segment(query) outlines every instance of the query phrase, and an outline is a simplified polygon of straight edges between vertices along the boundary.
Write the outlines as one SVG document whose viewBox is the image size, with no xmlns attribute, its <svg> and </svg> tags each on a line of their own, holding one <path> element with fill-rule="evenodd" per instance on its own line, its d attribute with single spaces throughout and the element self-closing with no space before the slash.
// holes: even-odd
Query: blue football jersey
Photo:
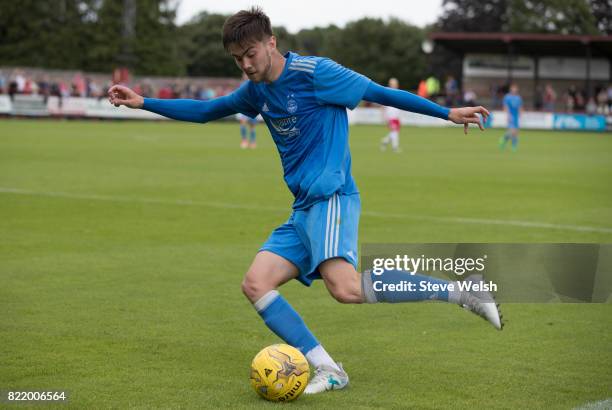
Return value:
<svg viewBox="0 0 612 410">
<path fill-rule="evenodd" d="M 359 192 L 351 174 L 351 159 L 348 140 L 348 121 L 346 108 L 354 109 L 359 103 L 371 81 L 366 77 L 350 70 L 327 58 L 302 56 L 290 52 L 285 55 L 286 60 L 284 68 L 278 79 L 271 83 L 256 83 L 248 81 L 230 95 L 232 105 L 235 110 L 252 117 L 261 114 L 269 129 L 279 152 L 286 182 L 295 199 L 293 206 L 296 210 L 307 209 L 315 203 L 331 197 L 334 193 L 351 194 Z"/>
<path fill-rule="evenodd" d="M 504 96 L 503 101 L 504 106 L 507 107 L 510 118 L 510 122 L 517 122 L 519 117 L 520 108 L 522 107 L 523 103 L 522 98 L 518 95 L 509 93 Z"/>
</svg>

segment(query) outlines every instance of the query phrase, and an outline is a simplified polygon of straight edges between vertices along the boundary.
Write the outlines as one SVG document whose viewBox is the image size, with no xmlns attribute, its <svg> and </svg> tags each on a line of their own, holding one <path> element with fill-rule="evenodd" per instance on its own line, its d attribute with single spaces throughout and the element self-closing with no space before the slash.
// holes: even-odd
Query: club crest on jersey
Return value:
<svg viewBox="0 0 612 410">
<path fill-rule="evenodd" d="M 288 96 L 287 107 L 286 107 L 288 112 L 291 114 L 293 114 L 297 111 L 298 107 L 297 101 L 293 98 L 293 94 L 292 94 Z"/>
</svg>

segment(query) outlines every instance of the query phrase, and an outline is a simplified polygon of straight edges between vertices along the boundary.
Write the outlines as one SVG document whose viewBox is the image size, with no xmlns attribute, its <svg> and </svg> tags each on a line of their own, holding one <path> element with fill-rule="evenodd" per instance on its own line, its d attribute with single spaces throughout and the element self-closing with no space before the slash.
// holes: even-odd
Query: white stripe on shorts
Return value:
<svg viewBox="0 0 612 410">
<path fill-rule="evenodd" d="M 336 195 L 337 207 L 336 227 L 335 238 L 335 242 L 334 251 L 332 256 L 338 256 L 339 233 L 340 222 L 341 216 L 341 206 L 340 202 L 339 197 L 340 196 Z"/>
<path fill-rule="evenodd" d="M 336 208 L 335 193 L 331 198 L 331 216 L 329 238 L 329 245 L 326 250 L 326 253 L 325 258 L 327 259 L 332 256 L 331 255 L 333 250 L 333 241 L 335 228 L 336 218 Z"/>
<path fill-rule="evenodd" d="M 325 233 L 325 250 L 324 255 L 326 260 L 328 256 L 328 248 L 329 238 L 330 224 L 331 210 L 331 206 L 332 198 L 330 197 L 328 201 L 327 212 L 326 232 Z"/>
</svg>

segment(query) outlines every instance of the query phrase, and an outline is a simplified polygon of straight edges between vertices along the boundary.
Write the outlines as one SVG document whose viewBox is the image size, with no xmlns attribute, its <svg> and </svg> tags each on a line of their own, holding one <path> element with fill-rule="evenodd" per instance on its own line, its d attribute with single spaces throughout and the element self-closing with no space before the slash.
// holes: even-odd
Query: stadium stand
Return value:
<svg viewBox="0 0 612 410">
<path fill-rule="evenodd" d="M 429 35 L 429 39 L 435 44 L 451 50 L 461 56 L 462 62 L 461 84 L 464 90 L 470 90 L 477 96 L 479 102 L 495 109 L 501 108 L 501 99 L 511 82 L 517 83 L 526 102 L 527 107 L 536 111 L 577 112 L 591 114 L 609 114 L 612 102 L 612 36 L 596 36 L 518 33 L 460 33 L 434 32 Z"/>
<path fill-rule="evenodd" d="M 0 94 L 17 94 L 70 97 L 104 97 L 108 88 L 115 82 L 112 75 L 101 73 L 84 73 L 80 71 L 42 69 L 36 68 L 0 67 Z M 126 85 L 138 90 L 145 96 L 161 98 L 179 98 L 208 99 L 221 95 L 226 95 L 240 84 L 240 78 L 177 77 L 134 76 Z"/>
</svg>

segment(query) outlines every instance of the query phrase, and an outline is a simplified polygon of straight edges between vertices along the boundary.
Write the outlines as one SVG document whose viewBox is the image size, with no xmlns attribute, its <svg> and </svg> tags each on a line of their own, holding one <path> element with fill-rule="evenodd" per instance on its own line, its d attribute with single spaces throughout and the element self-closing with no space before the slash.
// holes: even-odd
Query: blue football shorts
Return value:
<svg viewBox="0 0 612 410">
<path fill-rule="evenodd" d="M 257 117 L 255 117 L 253 118 L 243 114 L 239 113 L 237 114 L 236 115 L 236 119 L 240 121 L 245 120 L 250 124 L 252 125 L 256 125 L 258 124 L 258 120 Z"/>
<path fill-rule="evenodd" d="M 348 261 L 357 269 L 358 261 L 358 226 L 361 207 L 359 194 L 344 195 L 335 193 L 331 198 L 317 203 L 305 210 L 294 210 L 288 221 L 274 230 L 259 251 L 268 251 L 276 254 L 292 262 L 300 270 L 297 279 L 305 285 L 310 286 L 313 280 L 322 278 L 318 269 L 321 263 L 329 259 L 341 257 Z"/>
</svg>

